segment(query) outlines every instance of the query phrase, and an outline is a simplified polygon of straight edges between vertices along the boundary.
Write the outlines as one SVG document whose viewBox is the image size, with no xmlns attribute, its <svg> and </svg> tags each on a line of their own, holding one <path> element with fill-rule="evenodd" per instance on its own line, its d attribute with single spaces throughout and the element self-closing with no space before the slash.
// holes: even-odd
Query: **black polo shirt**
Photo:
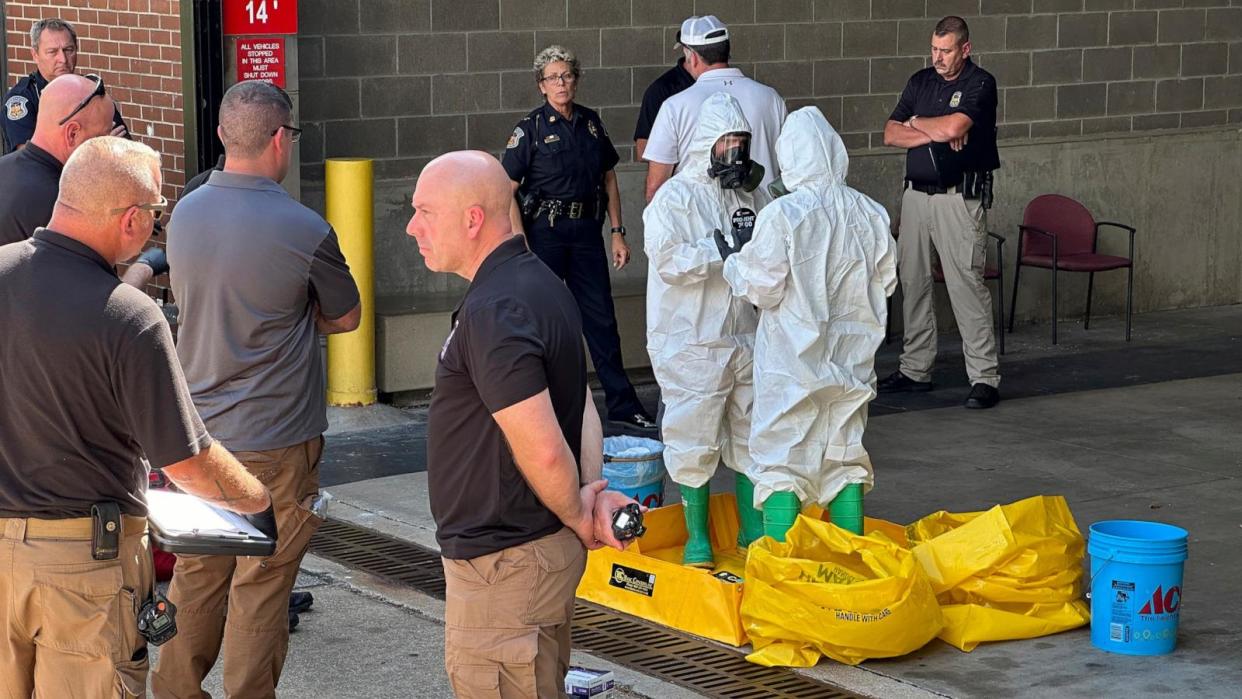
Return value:
<svg viewBox="0 0 1242 699">
<path fill-rule="evenodd" d="M 440 353 L 428 422 L 428 483 L 430 504 L 443 557 L 466 560 L 532 541 L 560 530 L 564 524 L 537 497 L 519 471 L 493 414 L 548 389 L 560 429 L 573 454 L 579 455 L 586 385 L 586 366 L 579 310 L 567 287 L 526 246 L 522 237 L 515 237 L 498 246 L 483 262 L 453 317 L 453 328 Z"/>
<path fill-rule="evenodd" d="M 40 228 L 30 240 L 0 247 L 0 409 L 0 517 L 35 517 L 53 519 L 89 516 L 92 503 L 114 500 L 126 514 L 145 516 L 148 464 L 161 467 L 187 459 L 212 443 L 195 409 L 178 363 L 169 327 L 160 309 L 142 292 L 119 281 L 110 265 L 88 246 L 50 230 Z"/>
<path fill-rule="evenodd" d="M 617 166 L 619 156 L 597 113 L 581 105 L 574 105 L 571 119 L 566 119 L 547 102 L 543 106 L 532 111 L 514 128 L 501 161 L 510 179 L 521 184 L 523 192 L 534 192 L 539 198 L 588 202 L 602 190 L 604 174 Z"/>
<path fill-rule="evenodd" d="M 933 143 L 907 150 L 906 178 L 914 182 L 952 186 L 959 184 L 965 171 L 990 171 L 1000 167 L 996 141 L 997 86 L 993 76 L 968 58 L 959 76 L 954 81 L 946 81 L 931 67 L 916 72 L 909 80 L 890 119 L 903 123 L 912 116 L 935 117 L 956 113 L 966 114 L 973 122 L 965 149 L 954 153 L 947 143 Z"/>
<path fill-rule="evenodd" d="M 4 115 L 0 119 L 7 147 L 10 151 L 29 141 L 35 130 L 41 92 L 50 82 L 37 70 L 22 79 L 4 95 Z M 125 125 L 117 103 L 114 107 L 114 126 Z"/>
<path fill-rule="evenodd" d="M 644 94 L 634 133 L 634 140 L 648 139 L 661 106 L 670 97 L 684 90 L 694 84 L 695 80 L 684 67 L 684 57 L 678 59 L 677 65 L 669 69 L 650 84 Z"/>
<path fill-rule="evenodd" d="M 34 144 L 28 144 L 26 148 L 0 157 L 0 245 L 27 239 L 33 234 L 35 229 L 49 222 L 59 190 L 59 179 L 64 165 L 60 161 Z"/>
</svg>

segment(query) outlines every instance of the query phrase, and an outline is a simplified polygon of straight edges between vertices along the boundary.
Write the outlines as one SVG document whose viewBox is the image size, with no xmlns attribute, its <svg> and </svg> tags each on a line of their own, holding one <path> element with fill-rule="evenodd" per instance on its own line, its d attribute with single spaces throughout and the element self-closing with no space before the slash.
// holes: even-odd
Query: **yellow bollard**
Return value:
<svg viewBox="0 0 1242 699">
<path fill-rule="evenodd" d="M 360 325 L 354 332 L 328 336 L 327 401 L 332 406 L 358 406 L 376 403 L 375 357 L 372 163 L 370 159 L 337 158 L 326 160 L 325 211 L 326 217 L 338 236 L 341 248 L 360 293 L 362 312 Z"/>
</svg>

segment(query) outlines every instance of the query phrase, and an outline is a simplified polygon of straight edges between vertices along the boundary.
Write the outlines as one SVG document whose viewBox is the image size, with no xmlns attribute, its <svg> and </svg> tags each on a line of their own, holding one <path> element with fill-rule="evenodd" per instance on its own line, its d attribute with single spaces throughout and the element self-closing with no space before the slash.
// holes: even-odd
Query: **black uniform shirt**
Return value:
<svg viewBox="0 0 1242 699">
<path fill-rule="evenodd" d="M 58 195 L 60 176 L 64 165 L 53 156 L 34 144 L 28 144 L 25 149 L 0 157 L 0 245 L 24 240 L 33 235 L 35 228 L 48 224 Z"/>
<path fill-rule="evenodd" d="M 47 86 L 48 82 L 38 70 L 21 79 L 5 96 L 4 101 L 5 115 L 0 121 L 3 125 L 3 131 L 8 150 L 12 150 L 29 141 L 35 129 L 41 91 Z M 113 126 L 126 124 L 120 115 L 119 105 L 115 107 Z"/>
<path fill-rule="evenodd" d="M 453 329 L 441 349 L 428 420 L 428 485 L 431 510 L 437 525 L 436 537 L 446 558 L 469 559 L 532 541 L 558 531 L 564 524 L 541 502 L 517 468 L 502 431 L 491 414 L 548 390 L 560 429 L 573 455 L 580 454 L 582 421 L 587 386 L 581 322 L 577 304 L 565 285 L 516 236 L 497 247 L 483 262 L 453 317 Z"/>
<path fill-rule="evenodd" d="M 934 143 L 907 150 L 906 178 L 915 182 L 953 186 L 960 183 L 963 171 L 989 171 L 1000 167 L 996 141 L 997 88 L 995 78 L 968 58 L 959 76 L 953 81 L 946 81 L 931 67 L 916 72 L 909 80 L 890 119 L 903 123 L 912 116 L 935 117 L 956 113 L 966 114 L 973 122 L 966 147 L 961 152 L 953 152 L 946 143 Z"/>
<path fill-rule="evenodd" d="M 669 69 L 650 84 L 644 94 L 634 134 L 634 140 L 648 139 L 661 106 L 670 97 L 684 90 L 695 83 L 695 80 L 684 67 L 684 57 L 679 59 L 677 65 Z"/>
<path fill-rule="evenodd" d="M 604 173 L 614 169 L 620 158 L 596 111 L 574 104 L 572 118 L 567 120 L 546 102 L 519 122 L 508 142 L 501 162 L 511 180 L 521 183 L 523 192 L 534 192 L 541 199 L 555 199 L 588 202 L 602 189 Z"/>
<path fill-rule="evenodd" d="M 89 516 L 92 503 L 114 500 L 126 514 L 145 516 L 148 463 L 160 468 L 187 459 L 209 446 L 212 441 L 195 410 L 177 358 L 168 324 L 159 308 L 143 292 L 120 282 L 107 261 L 86 245 L 48 229 L 39 229 L 31 239 L 0 247 L 0 437 L 0 517 L 68 518 Z"/>
</svg>

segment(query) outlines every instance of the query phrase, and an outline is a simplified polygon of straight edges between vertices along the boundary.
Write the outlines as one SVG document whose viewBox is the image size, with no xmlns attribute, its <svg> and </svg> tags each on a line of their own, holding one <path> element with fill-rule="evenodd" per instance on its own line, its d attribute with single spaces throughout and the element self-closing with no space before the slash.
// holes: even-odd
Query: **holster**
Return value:
<svg viewBox="0 0 1242 699">
<path fill-rule="evenodd" d="M 122 532 L 121 512 L 118 504 L 114 502 L 102 502 L 93 504 L 91 508 L 92 530 L 92 557 L 96 560 L 115 560 L 119 555 L 119 549 Z"/>
<path fill-rule="evenodd" d="M 990 209 L 993 202 L 993 171 L 968 171 L 963 174 L 962 195 L 964 199 L 979 199 L 983 208 Z"/>
</svg>

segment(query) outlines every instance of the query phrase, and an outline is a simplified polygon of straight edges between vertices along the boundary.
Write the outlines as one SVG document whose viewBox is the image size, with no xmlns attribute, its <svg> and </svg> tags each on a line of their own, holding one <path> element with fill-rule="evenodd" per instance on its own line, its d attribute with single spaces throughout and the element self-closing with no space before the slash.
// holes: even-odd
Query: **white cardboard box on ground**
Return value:
<svg viewBox="0 0 1242 699">
<path fill-rule="evenodd" d="M 609 670 L 597 670 L 571 666 L 565 678 L 565 693 L 574 697 L 606 698 L 610 695 L 615 683 L 615 678 L 613 672 Z"/>
</svg>

